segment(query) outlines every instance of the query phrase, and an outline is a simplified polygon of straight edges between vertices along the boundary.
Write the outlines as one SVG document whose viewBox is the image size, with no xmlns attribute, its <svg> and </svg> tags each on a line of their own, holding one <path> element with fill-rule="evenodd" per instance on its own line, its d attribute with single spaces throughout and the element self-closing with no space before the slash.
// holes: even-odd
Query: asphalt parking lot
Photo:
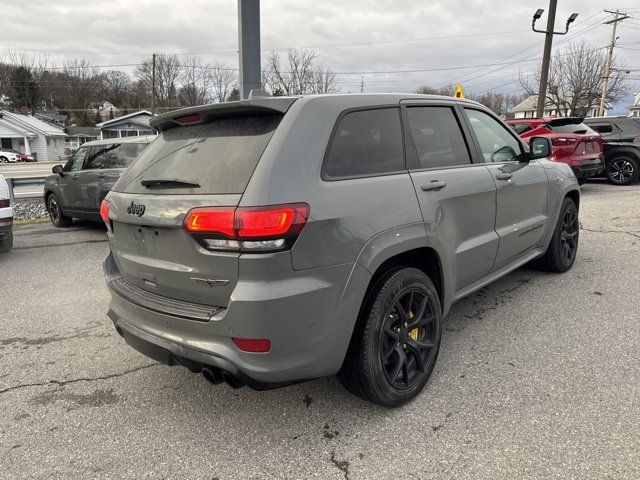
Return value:
<svg viewBox="0 0 640 480">
<path fill-rule="evenodd" d="M 640 289 L 640 185 L 616 188 L 600 181 L 583 186 L 580 249 L 574 269 L 563 275 L 546 274 L 529 268 L 521 269 L 454 306 L 446 321 L 439 360 L 428 386 L 419 398 L 401 409 L 389 410 L 367 404 L 347 393 L 333 377 L 264 393 L 213 385 L 181 368 L 158 365 L 126 346 L 106 316 L 108 297 L 100 266 L 108 248 L 101 225 L 84 224 L 62 231 L 43 223 L 15 227 L 15 250 L 0 259 L 0 478 L 311 478 L 343 479 L 432 478 L 640 478 Z"/>
</svg>

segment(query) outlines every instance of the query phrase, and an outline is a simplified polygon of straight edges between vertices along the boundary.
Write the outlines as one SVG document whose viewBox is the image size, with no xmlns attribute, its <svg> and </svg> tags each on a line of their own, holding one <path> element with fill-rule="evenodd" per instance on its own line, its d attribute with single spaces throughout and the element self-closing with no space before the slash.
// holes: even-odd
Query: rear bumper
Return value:
<svg viewBox="0 0 640 480">
<path fill-rule="evenodd" d="M 346 352 L 362 298 L 356 300 L 356 296 L 346 295 L 346 283 L 355 278 L 358 284 L 368 284 L 369 273 L 353 263 L 296 272 L 291 270 L 290 254 L 270 254 L 272 266 L 276 255 L 282 257 L 274 261 L 288 262 L 290 274 L 289 278 L 258 281 L 254 278 L 239 281 L 226 308 L 219 311 L 208 320 L 180 316 L 174 311 L 163 311 L 160 305 L 141 302 L 136 298 L 130 299 L 113 288 L 113 281 L 120 277 L 111 253 L 103 263 L 112 299 L 108 314 L 118 331 L 130 346 L 148 356 L 168 365 L 182 364 L 196 373 L 206 367 L 228 372 L 244 384 L 257 389 L 271 388 L 336 373 L 340 368 Z M 251 353 L 238 350 L 231 337 L 250 338 L 268 338 L 271 342 L 271 350 L 266 353 Z M 256 272 L 264 269 L 258 265 Z M 261 274 L 269 274 L 265 269 Z"/>
<path fill-rule="evenodd" d="M 586 160 L 579 163 L 577 162 L 571 165 L 571 167 L 577 179 L 578 178 L 587 178 L 592 177 L 598 175 L 604 171 L 604 164 L 601 159 L 597 158 L 598 159 Z"/>
</svg>

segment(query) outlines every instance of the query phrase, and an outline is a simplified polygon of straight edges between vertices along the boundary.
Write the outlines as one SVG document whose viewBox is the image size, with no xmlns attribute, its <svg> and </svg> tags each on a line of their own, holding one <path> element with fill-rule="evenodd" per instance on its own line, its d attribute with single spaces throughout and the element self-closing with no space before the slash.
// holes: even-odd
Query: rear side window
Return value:
<svg viewBox="0 0 640 480">
<path fill-rule="evenodd" d="M 116 144 L 97 146 L 91 147 L 87 156 L 85 159 L 83 169 L 99 169 L 126 168 L 142 151 L 146 147 L 147 143 L 127 143 L 123 144 Z"/>
<path fill-rule="evenodd" d="M 199 188 L 163 188 L 161 193 L 170 194 L 196 193 L 201 194 L 222 194 L 243 193 L 260 158 L 281 120 L 283 115 L 255 115 L 216 119 L 209 123 L 185 127 L 175 127 L 165 131 L 145 149 L 134 164 L 128 169 L 113 189 L 125 193 L 152 193 L 140 183 L 145 180 L 176 180 L 198 184 Z"/>
<path fill-rule="evenodd" d="M 400 113 L 398 108 L 382 108 L 348 112 L 342 117 L 335 129 L 323 165 L 322 175 L 324 179 L 330 180 L 381 175 L 404 170 L 404 162 L 402 136 L 400 121 Z"/>
<path fill-rule="evenodd" d="M 613 125 L 609 124 L 591 124 L 590 127 L 597 132 L 603 134 L 609 134 L 613 132 Z"/>
<path fill-rule="evenodd" d="M 465 165 L 471 163 L 470 155 L 460 127 L 452 109 L 448 107 L 409 107 L 407 110 L 409 119 L 411 136 L 415 146 L 421 168 L 432 168 Z"/>
</svg>

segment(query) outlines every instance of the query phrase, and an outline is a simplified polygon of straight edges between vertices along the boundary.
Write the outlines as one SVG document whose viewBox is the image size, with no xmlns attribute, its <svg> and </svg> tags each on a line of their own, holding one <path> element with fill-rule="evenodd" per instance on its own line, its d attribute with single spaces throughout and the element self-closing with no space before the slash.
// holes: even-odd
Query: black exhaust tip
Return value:
<svg viewBox="0 0 640 480">
<path fill-rule="evenodd" d="M 214 369 L 206 367 L 202 369 L 202 374 L 206 380 L 215 385 L 225 382 L 225 380 L 221 371 L 217 369 Z"/>
<path fill-rule="evenodd" d="M 229 372 L 223 371 L 222 374 L 225 383 L 234 389 L 238 389 L 243 387 L 244 383 L 237 378 L 230 374 Z"/>
</svg>

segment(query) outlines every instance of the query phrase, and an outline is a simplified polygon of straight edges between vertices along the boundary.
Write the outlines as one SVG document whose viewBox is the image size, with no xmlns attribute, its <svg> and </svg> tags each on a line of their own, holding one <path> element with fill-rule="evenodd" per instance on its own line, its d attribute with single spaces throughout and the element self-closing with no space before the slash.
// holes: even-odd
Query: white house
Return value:
<svg viewBox="0 0 640 480">
<path fill-rule="evenodd" d="M 0 143 L 3 148 L 10 148 L 22 153 L 34 155 L 38 161 L 58 161 L 64 159 L 64 142 L 66 135 L 63 129 L 38 119 L 32 116 L 0 110 Z"/>
<path fill-rule="evenodd" d="M 629 107 L 629 116 L 632 117 L 640 117 L 640 91 L 639 91 L 635 93 L 635 98 L 634 103 L 633 105 Z"/>
<path fill-rule="evenodd" d="M 141 110 L 96 124 L 96 126 L 99 130 L 100 139 L 117 138 L 131 136 L 153 135 L 155 133 L 153 129 L 149 124 L 149 121 L 152 116 L 151 112 L 145 110 Z"/>
<path fill-rule="evenodd" d="M 536 117 L 537 103 L 538 95 L 531 95 L 511 110 L 515 118 L 532 118 Z M 564 116 L 558 112 L 557 107 L 551 103 L 547 102 L 544 109 L 543 117 L 560 116 Z M 598 104 L 590 107 L 587 117 L 594 117 L 599 116 L 598 112 L 599 108 L 599 100 Z M 608 109 L 610 109 L 611 105 L 607 103 L 605 106 L 604 116 L 607 116 Z M 571 111 L 568 111 L 566 116 L 571 116 Z"/>
</svg>

